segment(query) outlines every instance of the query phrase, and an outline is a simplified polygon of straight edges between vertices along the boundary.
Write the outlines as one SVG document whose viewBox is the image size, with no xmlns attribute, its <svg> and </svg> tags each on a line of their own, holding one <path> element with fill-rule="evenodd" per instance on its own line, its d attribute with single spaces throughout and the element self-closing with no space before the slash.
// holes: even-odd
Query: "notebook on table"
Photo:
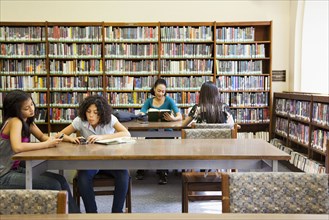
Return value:
<svg viewBox="0 0 329 220">
<path fill-rule="evenodd" d="M 119 138 L 107 139 L 95 141 L 95 143 L 99 144 L 110 145 L 120 144 L 127 143 L 134 143 L 135 141 L 135 140 L 129 137 L 123 137 Z"/>
</svg>

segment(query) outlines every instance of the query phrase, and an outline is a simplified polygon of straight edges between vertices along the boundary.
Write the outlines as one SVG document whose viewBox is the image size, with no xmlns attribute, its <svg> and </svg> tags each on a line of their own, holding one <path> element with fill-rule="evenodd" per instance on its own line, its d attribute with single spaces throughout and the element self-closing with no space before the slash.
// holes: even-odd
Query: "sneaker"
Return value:
<svg viewBox="0 0 329 220">
<path fill-rule="evenodd" d="M 135 178 L 138 180 L 143 180 L 144 178 L 144 174 L 145 174 L 144 170 L 137 170 Z"/>
<path fill-rule="evenodd" d="M 161 172 L 159 175 L 159 183 L 160 185 L 164 185 L 167 184 L 168 179 L 168 175 L 167 172 Z"/>
</svg>

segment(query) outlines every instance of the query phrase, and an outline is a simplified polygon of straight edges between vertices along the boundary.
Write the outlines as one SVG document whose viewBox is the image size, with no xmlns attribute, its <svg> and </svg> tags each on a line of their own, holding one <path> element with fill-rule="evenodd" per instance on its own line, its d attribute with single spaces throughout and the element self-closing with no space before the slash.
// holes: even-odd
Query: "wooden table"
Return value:
<svg viewBox="0 0 329 220">
<path fill-rule="evenodd" d="M 182 123 L 182 121 L 166 122 L 147 122 L 138 121 L 134 120 L 134 121 L 125 122 L 121 123 L 128 129 L 131 134 L 132 137 L 181 137 L 181 129 L 183 128 Z M 172 129 L 172 131 L 168 131 L 165 129 Z"/>
<path fill-rule="evenodd" d="M 182 213 L 172 213 L 166 214 L 162 213 L 150 214 L 149 213 L 145 214 L 134 213 L 130 214 L 112 214 L 69 214 L 47 215 L 1 215 L 1 220 L 110 220 L 151 220 L 193 220 L 235 220 L 328 220 L 328 215 L 324 214 L 229 214 L 204 214 Z"/>
<path fill-rule="evenodd" d="M 159 139 L 139 139 L 134 143 L 130 143 L 114 145 L 102 145 L 98 144 L 78 145 L 64 142 L 60 143 L 57 147 L 19 153 L 13 156 L 13 160 L 26 160 L 26 189 L 32 189 L 32 174 L 39 174 L 45 170 L 87 169 L 183 169 L 217 169 L 215 168 L 230 169 L 234 168 L 241 169 L 258 169 L 270 166 L 274 172 L 278 170 L 278 160 L 290 160 L 290 155 L 282 151 L 265 141 L 260 139 Z"/>
</svg>

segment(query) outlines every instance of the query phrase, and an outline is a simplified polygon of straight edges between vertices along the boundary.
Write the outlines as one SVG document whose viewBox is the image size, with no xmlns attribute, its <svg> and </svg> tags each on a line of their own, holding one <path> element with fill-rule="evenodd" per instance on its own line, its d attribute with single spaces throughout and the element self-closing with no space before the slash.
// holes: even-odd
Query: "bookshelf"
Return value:
<svg viewBox="0 0 329 220">
<path fill-rule="evenodd" d="M 301 170 L 308 172 L 324 172 L 329 173 L 328 151 L 329 125 L 329 96 L 325 95 L 296 93 L 274 93 L 273 103 L 275 107 L 272 116 L 272 131 L 271 138 L 276 139 L 279 143 L 276 145 L 278 146 L 292 155 L 291 163 Z"/>
<path fill-rule="evenodd" d="M 159 22 L 137 23 L 99 22 L 41 22 L 37 23 L 19 22 L 0 22 L 1 33 L 0 37 L 1 49 L 0 71 L 1 69 L 1 98 L 5 92 L 15 88 L 21 88 L 32 93 L 42 111 L 39 124 L 43 124 L 43 131 L 57 131 L 68 124 L 77 113 L 78 103 L 88 95 L 97 93 L 106 96 L 114 109 L 133 111 L 139 110 L 146 99 L 150 96 L 149 91 L 158 77 L 166 79 L 168 85 L 167 92 L 177 103 L 183 114 L 188 114 L 188 108 L 198 102 L 199 92 L 202 83 L 209 80 L 215 82 L 220 89 L 222 100 L 230 106 L 237 123 L 241 125 L 240 132 L 269 132 L 270 124 L 272 60 L 271 54 L 272 36 L 272 21 L 263 22 Z M 29 49 L 29 53 L 13 56 L 11 51 L 20 51 L 21 47 Z"/>
</svg>

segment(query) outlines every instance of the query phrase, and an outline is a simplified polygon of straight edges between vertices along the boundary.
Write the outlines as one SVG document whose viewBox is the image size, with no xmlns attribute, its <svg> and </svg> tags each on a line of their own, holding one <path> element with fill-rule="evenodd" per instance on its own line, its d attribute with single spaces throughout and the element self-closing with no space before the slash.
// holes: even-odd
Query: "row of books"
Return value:
<svg viewBox="0 0 329 220">
<path fill-rule="evenodd" d="M 270 83 L 269 76 L 223 76 L 219 75 L 216 80 L 216 83 L 219 89 L 224 91 L 227 90 L 239 91 L 240 90 L 261 91 L 268 91 L 270 88 Z"/>
<path fill-rule="evenodd" d="M 46 35 L 45 32 L 45 27 L 37 27 L 39 26 L 33 27 L 6 27 L 2 26 L 1 28 L 0 26 L 0 40 L 3 41 L 11 41 L 20 40 L 35 41 L 39 41 L 44 40 Z"/>
<path fill-rule="evenodd" d="M 263 72 L 263 67 L 262 63 L 264 62 L 258 60 L 254 61 L 221 61 L 217 60 L 216 62 L 217 74 L 262 74 Z"/>
<path fill-rule="evenodd" d="M 105 27 L 105 31 L 104 32 L 105 36 L 105 41 L 132 41 L 130 42 L 137 41 L 152 41 L 157 42 L 158 40 L 158 27 L 145 27 L 147 26 L 139 27 L 115 27 L 109 26 L 111 27 Z"/>
<path fill-rule="evenodd" d="M 189 77 L 162 77 L 167 83 L 167 90 L 170 91 L 170 89 L 177 89 L 181 90 L 187 89 L 185 90 L 194 89 L 199 90 L 204 82 L 211 81 L 212 81 L 213 77 L 211 76 L 191 76 Z"/>
<path fill-rule="evenodd" d="M 276 118 L 275 129 L 276 130 L 274 131 L 282 136 L 287 137 L 288 135 L 288 120 L 283 118 L 277 117 Z"/>
<path fill-rule="evenodd" d="M 161 27 L 161 41 L 169 41 L 167 42 L 174 41 L 211 41 L 213 36 L 212 28 L 208 26 L 202 26 L 196 27 L 186 26 L 178 27 L 180 26 L 175 27 L 172 26 L 168 27 Z"/>
<path fill-rule="evenodd" d="M 212 74 L 213 72 L 213 60 L 207 59 L 202 59 L 200 60 L 181 60 L 177 61 L 171 60 L 161 60 L 160 63 L 160 70 L 162 74 L 174 74 L 172 73 L 179 74 Z"/>
<path fill-rule="evenodd" d="M 288 115 L 292 118 L 298 118 L 309 122 L 310 120 L 310 109 L 311 103 L 308 101 L 304 101 L 285 99 L 276 99 L 275 112 L 279 114 L 288 116 Z"/>
<path fill-rule="evenodd" d="M 54 122 L 54 123 L 58 122 L 65 123 L 71 123 L 74 118 L 78 115 L 78 109 L 76 108 L 50 108 L 49 116 L 50 122 Z"/>
<path fill-rule="evenodd" d="M 67 88 L 74 89 L 85 89 L 90 86 L 89 85 L 89 84 L 93 84 L 93 85 L 102 87 L 102 81 L 103 83 L 102 77 L 97 77 L 77 76 L 66 76 L 64 77 L 51 77 L 50 80 L 50 88 L 51 90 L 62 89 L 69 89 Z"/>
<path fill-rule="evenodd" d="M 102 41 L 102 26 L 85 26 L 87 27 L 79 26 L 55 26 L 51 27 L 48 27 L 48 40 L 53 41 Z M 143 40 L 152 41 L 158 41 L 158 26 L 150 27 L 143 26 L 141 27 L 116 27 L 110 26 L 105 28 L 104 35 L 106 41 L 145 41 Z M 161 40 L 166 41 L 212 41 L 212 27 L 208 26 L 193 27 L 189 26 L 170 26 L 170 27 L 161 27 Z M 45 39 L 45 27 L 6 27 L 2 26 L 0 29 L 0 40 L 40 40 Z M 255 40 L 255 31 L 254 27 L 218 27 L 216 30 L 216 38 L 217 42 L 249 42 Z"/>
<path fill-rule="evenodd" d="M 297 142 L 302 144 L 307 145 L 309 144 L 309 134 L 310 130 L 309 126 L 304 124 L 293 121 L 292 120 L 289 124 L 289 136 L 288 136 L 290 140 L 293 140 Z"/>
<path fill-rule="evenodd" d="M 0 53 L 0 58 L 18 58 L 22 57 L 37 58 L 45 58 L 46 56 L 46 44 L 44 43 L 38 43 L 30 44 L 22 43 L 19 43 L 15 44 L 1 44 Z"/>
<path fill-rule="evenodd" d="M 117 44 L 119 43 L 115 43 L 111 44 L 106 44 L 105 47 L 105 58 L 128 58 L 126 57 L 133 58 L 157 58 L 158 56 L 158 44 L 133 44 L 123 43 Z"/>
<path fill-rule="evenodd" d="M 263 44 L 218 44 L 220 45 L 216 45 L 216 49 L 217 53 L 216 54 L 217 58 L 265 58 L 265 45 Z"/>
<path fill-rule="evenodd" d="M 178 57 L 187 58 L 191 57 L 202 58 L 211 58 L 213 55 L 213 46 L 208 44 L 187 44 L 167 43 L 162 43 L 161 45 L 161 49 L 160 53 L 161 57 Z"/>
<path fill-rule="evenodd" d="M 315 129 L 313 132 L 312 136 L 311 147 L 312 147 L 321 151 L 326 152 L 327 150 L 329 135 L 329 131 L 327 131 L 319 129 Z"/>
<path fill-rule="evenodd" d="M 269 109 L 262 109 L 256 108 L 254 109 L 231 109 L 231 112 L 236 123 L 267 123 L 271 120 L 270 119 Z"/>
<path fill-rule="evenodd" d="M 103 73 L 103 64 L 102 60 L 94 59 L 90 60 L 50 60 L 50 74 L 84 74 L 88 73 L 101 74 Z"/>
<path fill-rule="evenodd" d="M 226 93 L 229 97 L 230 95 L 230 106 L 235 107 L 263 107 L 268 106 L 269 94 L 269 93 L 265 92 L 267 93 L 261 92 L 263 93 Z"/>
<path fill-rule="evenodd" d="M 238 132 L 237 134 L 237 138 L 240 139 L 262 139 L 266 141 L 269 141 L 269 132 L 264 131 L 262 132 L 254 132 L 256 133 L 250 132 Z"/>
<path fill-rule="evenodd" d="M 28 88 L 32 89 L 47 90 L 47 77 L 45 76 L 34 75 L 28 76 L 11 76 L 7 75 L 9 76 L 4 76 L 0 77 L 0 84 L 2 89 L 26 89 Z"/>
<path fill-rule="evenodd" d="M 283 151 L 284 151 L 292 156 L 289 162 L 301 170 L 307 173 L 325 173 L 325 165 L 320 163 L 317 161 L 310 159 L 305 155 L 296 151 L 295 152 L 292 148 L 286 147 L 282 141 L 276 138 L 275 138 L 271 140 L 271 144 Z"/>
<path fill-rule="evenodd" d="M 7 59 L 9 60 L 4 60 L 0 61 L 0 68 L 1 74 L 47 74 L 46 64 L 46 60 L 44 59 L 25 59 L 19 60 Z"/>
<path fill-rule="evenodd" d="M 313 114 L 312 121 L 316 122 L 317 123 L 325 126 L 329 126 L 329 104 L 319 103 L 315 103 L 317 102 L 313 103 Z"/>
<path fill-rule="evenodd" d="M 57 41 L 55 40 L 68 41 L 90 40 L 97 41 L 102 41 L 102 26 L 89 26 L 85 27 L 81 26 L 67 27 L 59 26 L 56 26 L 52 27 L 48 27 L 48 37 L 49 41 Z"/>
<path fill-rule="evenodd" d="M 105 73 L 108 74 L 158 74 L 158 61 L 156 60 L 119 60 L 113 59 L 115 60 L 106 60 L 105 63 Z"/>
<path fill-rule="evenodd" d="M 255 28 L 253 27 L 218 27 L 220 28 L 216 28 L 216 38 L 217 42 L 245 42 L 254 41 L 255 39 Z"/>
<path fill-rule="evenodd" d="M 102 50 L 102 45 L 100 44 L 78 44 L 74 43 L 70 44 L 62 43 L 52 43 L 50 44 L 49 45 L 49 57 L 52 58 L 60 58 L 64 57 L 69 58 L 101 58 Z"/>
</svg>

